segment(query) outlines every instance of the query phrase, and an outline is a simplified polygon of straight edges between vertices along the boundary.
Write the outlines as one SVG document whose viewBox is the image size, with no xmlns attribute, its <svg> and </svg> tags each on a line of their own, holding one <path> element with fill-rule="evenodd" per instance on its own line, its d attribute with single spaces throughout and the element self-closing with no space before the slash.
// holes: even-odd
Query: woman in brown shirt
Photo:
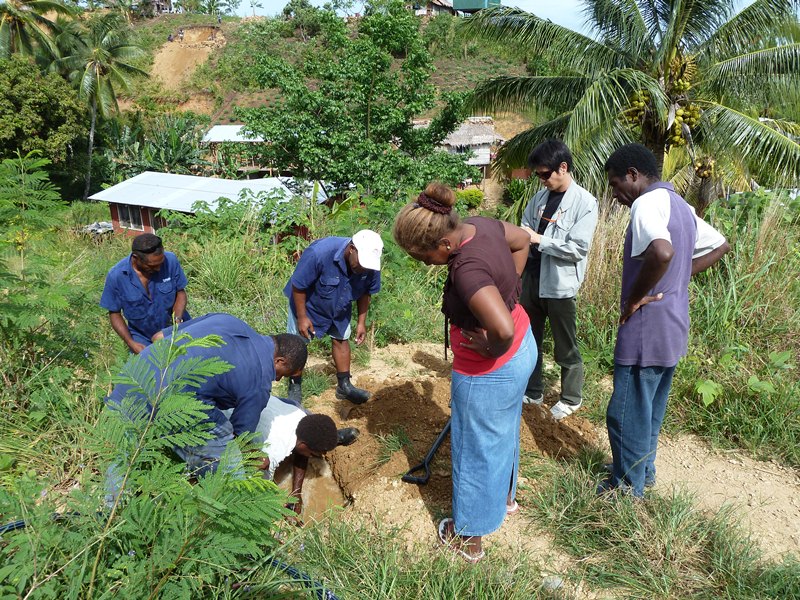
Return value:
<svg viewBox="0 0 800 600">
<path fill-rule="evenodd" d="M 453 208 L 456 199 L 453 191 L 442 184 L 431 183 L 416 201 L 404 207 L 397 216 L 393 233 L 398 244 L 414 258 L 430 265 L 448 265 L 448 277 L 444 287 L 442 311 L 450 322 L 449 335 L 454 355 L 451 389 L 451 453 L 453 472 L 453 517 L 440 521 L 439 538 L 469 562 L 476 562 L 483 557 L 481 537 L 498 529 L 507 513 L 518 509 L 514 499 L 519 458 L 519 434 L 522 398 L 527 380 L 536 363 L 537 351 L 527 315 L 517 303 L 520 291 L 520 277 L 527 259 L 530 237 L 522 229 L 511 224 L 483 217 L 474 217 L 461 221 Z"/>
</svg>

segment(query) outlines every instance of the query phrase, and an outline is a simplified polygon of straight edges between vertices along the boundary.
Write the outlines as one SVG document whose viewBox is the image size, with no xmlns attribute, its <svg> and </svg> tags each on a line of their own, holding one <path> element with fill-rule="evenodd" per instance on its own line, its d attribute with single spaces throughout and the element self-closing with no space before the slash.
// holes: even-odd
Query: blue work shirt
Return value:
<svg viewBox="0 0 800 600">
<path fill-rule="evenodd" d="M 366 294 L 372 295 L 379 292 L 381 281 L 379 271 L 371 270 L 349 274 L 344 252 L 352 238 L 336 237 L 328 237 L 313 242 L 303 253 L 284 291 L 289 301 L 290 310 L 296 318 L 296 311 L 292 295 L 292 287 L 306 293 L 306 312 L 314 327 L 316 337 L 323 337 L 333 326 L 339 335 L 344 335 L 352 317 L 352 303 Z"/>
<path fill-rule="evenodd" d="M 225 373 L 210 377 L 197 388 L 187 387 L 186 391 L 194 392 L 199 400 L 217 409 L 209 411 L 209 420 L 221 424 L 229 420 L 237 437 L 244 432 L 256 432 L 261 412 L 265 408 L 270 397 L 272 384 L 276 376 L 274 364 L 274 342 L 271 337 L 259 334 L 240 319 L 224 313 L 212 313 L 181 324 L 178 330 L 196 339 L 213 334 L 220 336 L 225 342 L 223 346 L 208 348 L 192 347 L 178 360 L 183 361 L 195 357 L 208 358 L 217 357 L 234 367 Z M 174 369 L 167 370 L 165 378 L 161 381 L 161 373 L 151 361 L 152 346 L 144 349 L 139 356 L 148 362 L 153 375 L 163 388 L 169 381 Z M 116 385 L 108 399 L 109 404 L 118 406 L 131 389 L 130 385 Z M 234 409 L 228 419 L 221 413 L 226 409 Z M 163 330 L 165 337 L 170 337 L 173 331 L 172 327 Z"/>
<path fill-rule="evenodd" d="M 149 345 L 154 334 L 172 323 L 172 311 L 178 291 L 185 290 L 188 281 L 175 254 L 171 252 L 164 252 L 165 259 L 157 273 L 151 277 L 148 286 L 148 295 L 131 263 L 131 254 L 119 262 L 108 272 L 99 305 L 110 312 L 122 312 L 127 323 L 128 328 L 134 340 L 139 343 Z M 188 314 L 183 314 L 184 321 L 188 319 Z"/>
</svg>

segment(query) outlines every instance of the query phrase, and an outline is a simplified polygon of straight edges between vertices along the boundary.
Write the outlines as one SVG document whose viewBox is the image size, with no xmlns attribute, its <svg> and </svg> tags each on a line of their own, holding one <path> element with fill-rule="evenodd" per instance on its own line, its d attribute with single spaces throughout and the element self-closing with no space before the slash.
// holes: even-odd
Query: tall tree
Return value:
<svg viewBox="0 0 800 600">
<path fill-rule="evenodd" d="M 800 89 L 800 45 L 791 30 L 796 31 L 798 0 L 758 0 L 736 14 L 733 0 L 583 0 L 587 22 L 598 34 L 594 39 L 518 9 L 498 8 L 479 12 L 465 23 L 468 30 L 485 38 L 518 45 L 559 65 L 563 73 L 556 76 L 500 77 L 479 84 L 474 95 L 475 108 L 493 109 L 537 106 L 549 110 L 551 118 L 510 139 L 498 159 L 507 166 L 523 165 L 527 151 L 544 137 L 561 136 L 572 149 L 583 181 L 599 191 L 604 185 L 603 161 L 617 146 L 636 140 L 648 146 L 671 173 L 673 180 L 702 203 L 713 197 L 715 180 L 742 187 L 754 180 L 766 185 L 796 185 L 800 177 L 800 146 L 797 141 L 798 125 L 781 118 L 759 119 L 763 106 L 759 100 L 766 90 Z"/>
<path fill-rule="evenodd" d="M 0 58 L 6 58 L 15 53 L 33 55 L 37 49 L 41 49 L 48 56 L 53 56 L 53 43 L 51 39 L 51 34 L 54 29 L 54 23 L 45 15 L 49 13 L 62 14 L 72 14 L 72 9 L 63 4 L 60 0 L 4 0 L 0 5 Z"/>
<path fill-rule="evenodd" d="M 71 146 L 85 137 L 86 131 L 85 123 L 86 109 L 79 101 L 68 83 L 56 73 L 42 73 L 31 58 L 16 55 L 8 59 L 0 59 L 0 159 L 11 158 L 19 151 L 26 154 L 37 149 L 46 158 L 55 163 L 63 163 L 69 159 Z"/>
<path fill-rule="evenodd" d="M 455 95 L 444 98 L 442 111 L 428 128 L 415 128 L 411 120 L 436 106 L 436 91 L 429 81 L 433 63 L 420 37 L 417 20 L 408 10 L 394 10 L 390 13 L 376 12 L 360 21 L 358 31 L 353 35 L 339 16 L 323 9 L 321 40 L 298 67 L 268 55 L 260 57 L 257 78 L 263 86 L 280 89 L 281 95 L 275 106 L 243 110 L 242 117 L 251 132 L 269 141 L 260 148 L 263 156 L 275 167 L 309 179 L 324 180 L 339 191 L 361 184 L 367 191 L 389 199 L 405 188 L 421 188 L 427 179 L 437 178 L 451 184 L 479 176 L 477 170 L 465 164 L 461 157 L 436 150 L 437 143 L 460 123 L 463 101 Z M 377 19 L 384 23 L 400 20 L 410 26 L 386 28 L 376 26 Z M 402 7 L 400 0 L 392 0 L 386 4 Z M 394 59 L 393 50 L 402 53 L 403 59 Z"/>
<path fill-rule="evenodd" d="M 90 116 L 90 124 L 88 146 L 88 161 L 83 199 L 88 197 L 91 183 L 92 158 L 94 147 L 94 139 L 98 116 L 107 117 L 113 112 L 118 112 L 117 90 L 128 89 L 132 75 L 148 75 L 144 71 L 127 61 L 143 54 L 143 50 L 138 46 L 129 43 L 130 29 L 118 13 L 94 14 L 82 26 L 77 35 L 73 36 L 72 48 L 66 48 L 66 53 L 56 61 L 56 67 L 68 70 L 70 79 L 78 85 L 79 97 L 88 104 Z"/>
</svg>

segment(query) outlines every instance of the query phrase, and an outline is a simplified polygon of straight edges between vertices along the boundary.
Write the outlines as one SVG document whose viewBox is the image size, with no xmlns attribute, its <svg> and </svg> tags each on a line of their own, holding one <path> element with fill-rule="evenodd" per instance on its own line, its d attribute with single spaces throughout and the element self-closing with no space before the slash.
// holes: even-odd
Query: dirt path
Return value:
<svg viewBox="0 0 800 600">
<path fill-rule="evenodd" d="M 206 61 L 213 51 L 225 45 L 225 39 L 218 27 L 211 26 L 184 27 L 184 36 L 182 42 L 177 31 L 173 33 L 175 39 L 171 42 L 166 42 L 155 55 L 151 75 L 160 79 L 166 89 L 179 91 L 191 76 L 195 69 Z"/>
<path fill-rule="evenodd" d="M 662 493 L 671 486 L 688 490 L 695 495 L 700 506 L 715 513 L 724 505 L 732 505 L 737 515 L 760 546 L 767 558 L 779 559 L 782 554 L 793 553 L 800 558 L 800 474 L 794 469 L 772 462 L 757 462 L 738 451 L 715 451 L 699 438 L 692 436 L 662 439 L 658 449 L 657 466 L 658 488 Z"/>
<path fill-rule="evenodd" d="M 401 528 L 409 545 L 420 542 L 436 545 L 434 523 L 450 512 L 451 492 L 449 445 L 446 440 L 435 457 L 430 482 L 425 487 L 403 483 L 399 478 L 425 454 L 449 417 L 449 365 L 442 360 L 442 346 L 433 344 L 399 345 L 373 351 L 369 367 L 353 369 L 356 383 L 374 392 L 371 401 L 358 407 L 335 399 L 332 389 L 311 400 L 312 411 L 330 414 L 340 426 L 356 426 L 363 432 L 357 444 L 337 450 L 330 455 L 332 472 L 351 502 L 351 513 L 381 520 L 386 525 Z M 659 487 L 663 494 L 673 485 L 696 493 L 700 506 L 712 512 L 732 503 L 767 556 L 773 558 L 788 553 L 800 554 L 800 478 L 794 470 L 772 463 L 755 462 L 738 452 L 715 452 L 700 439 L 688 435 L 662 441 L 657 462 Z M 532 405 L 524 406 L 521 440 L 525 449 L 553 457 L 568 457 L 584 446 L 607 447 L 605 432 L 577 415 L 558 424 L 552 420 L 546 410 Z M 550 562 L 554 571 L 561 571 L 572 559 L 554 551 L 548 537 L 522 516 L 508 518 L 500 530 L 485 539 L 488 552 L 525 551 Z M 387 441 L 392 435 L 406 442 L 394 453 L 386 452 Z M 327 364 L 317 361 L 308 368 L 327 371 Z"/>
</svg>

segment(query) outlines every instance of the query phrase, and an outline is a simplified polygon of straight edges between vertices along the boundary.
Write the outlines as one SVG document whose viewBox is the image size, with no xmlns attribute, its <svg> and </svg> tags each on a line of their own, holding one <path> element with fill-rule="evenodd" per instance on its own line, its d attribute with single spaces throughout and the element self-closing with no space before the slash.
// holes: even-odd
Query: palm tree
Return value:
<svg viewBox="0 0 800 600">
<path fill-rule="evenodd" d="M 550 114 L 547 120 L 512 138 L 498 155 L 501 166 L 521 166 L 529 149 L 546 137 L 559 136 L 572 148 L 583 181 L 597 191 L 605 188 L 604 159 L 624 142 L 639 141 L 650 148 L 682 191 L 703 203 L 711 198 L 718 182 L 741 189 L 753 181 L 769 185 L 797 185 L 800 178 L 799 125 L 782 118 L 759 118 L 759 104 L 787 91 L 800 89 L 800 44 L 796 43 L 798 0 L 758 0 L 737 14 L 733 11 L 734 0 L 583 0 L 588 24 L 594 27 L 595 39 L 518 9 L 500 7 L 479 12 L 463 25 L 479 37 L 520 47 L 557 65 L 558 75 L 496 78 L 479 83 L 474 94 L 474 109 L 512 109 L 534 105 Z"/>
<path fill-rule="evenodd" d="M 71 37 L 71 43 L 63 51 L 62 57 L 55 61 L 54 67 L 69 72 L 69 78 L 78 85 L 79 97 L 89 104 L 91 119 L 88 146 L 88 161 L 84 195 L 84 199 L 88 198 L 91 182 L 91 163 L 94 146 L 94 138 L 98 115 L 108 118 L 112 112 L 118 112 L 117 90 L 129 88 L 130 76 L 137 75 L 147 76 L 146 72 L 126 61 L 144 54 L 141 47 L 128 43 L 130 30 L 119 13 L 95 14 L 87 20 L 76 34 Z"/>
<path fill-rule="evenodd" d="M 41 48 L 46 55 L 53 56 L 53 46 L 50 34 L 54 29 L 54 23 L 44 15 L 51 13 L 68 15 L 73 13 L 72 9 L 63 4 L 60 0 L 4 0 L 0 5 L 0 58 L 6 58 L 15 53 L 33 55 L 37 48 Z"/>
</svg>

